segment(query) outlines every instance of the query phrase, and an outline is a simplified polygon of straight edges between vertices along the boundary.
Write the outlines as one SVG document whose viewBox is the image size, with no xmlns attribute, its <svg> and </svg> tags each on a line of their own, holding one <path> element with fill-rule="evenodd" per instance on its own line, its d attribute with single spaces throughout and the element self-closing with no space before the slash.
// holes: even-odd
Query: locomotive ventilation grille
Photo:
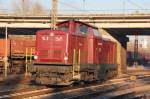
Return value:
<svg viewBox="0 0 150 99">
<path fill-rule="evenodd" d="M 48 58 L 48 50 L 41 50 L 40 53 L 40 58 Z"/>
<path fill-rule="evenodd" d="M 61 56 L 61 50 L 41 50 L 40 53 L 40 57 L 43 58 L 57 58 L 58 59 L 59 58 L 60 60 Z"/>
</svg>

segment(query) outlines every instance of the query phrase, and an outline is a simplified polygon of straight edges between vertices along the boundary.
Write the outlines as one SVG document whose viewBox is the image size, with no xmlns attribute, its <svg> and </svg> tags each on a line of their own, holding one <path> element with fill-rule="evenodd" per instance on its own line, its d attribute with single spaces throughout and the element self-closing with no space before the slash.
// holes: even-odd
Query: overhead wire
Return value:
<svg viewBox="0 0 150 99">
<path fill-rule="evenodd" d="M 140 5 L 136 3 L 131 0 L 127 0 L 129 3 L 141 9 L 146 9 L 144 8 Z"/>
<path fill-rule="evenodd" d="M 86 11 L 83 9 L 79 9 L 81 8 L 76 7 L 65 2 L 59 1 L 59 3 L 71 8 L 75 9 L 79 11 Z"/>
<path fill-rule="evenodd" d="M 98 11 L 104 11 L 102 12 L 107 11 L 111 12 L 114 11 L 120 11 L 123 9 L 108 9 L 94 10 L 87 10 L 85 6 L 82 6 L 85 7 L 81 9 L 81 8 L 71 5 L 68 3 L 61 1 L 59 1 L 59 3 L 71 8 L 76 9 L 74 10 L 60 10 L 63 11 L 74 11 L 85 12 L 83 13 L 88 12 L 89 13 L 95 11 L 96 13 L 96 11 L 100 12 Z M 140 9 L 145 11 L 149 11 L 150 9 L 146 9 L 140 5 L 136 3 L 131 0 L 127 0 L 128 2 L 129 3 L 137 7 L 137 8 L 141 8 Z M 125 8 L 125 4 L 124 5 L 124 6 L 123 10 L 130 11 L 133 11 L 138 9 L 129 9 Z M 83 0 L 84 4 L 85 5 L 86 1 L 87 0 Z M 125 1 L 123 2 L 125 3 Z M 124 12 L 126 11 L 124 11 L 122 11 Z"/>
<path fill-rule="evenodd" d="M 77 10 L 60 10 L 63 11 L 74 11 L 87 12 L 100 11 L 111 11 L 109 12 L 114 11 L 121 11 L 122 9 L 101 9 L 99 10 L 100 9 L 96 10 L 87 10 L 85 6 L 84 5 L 84 8 L 81 9 L 81 8 L 74 6 L 69 3 L 65 2 L 59 0 L 59 3 L 66 6 Z M 131 0 L 127 0 L 128 2 L 129 3 L 143 10 L 150 10 L 150 9 L 146 9 L 144 8 L 140 5 L 136 3 Z M 125 7 L 126 3 L 125 5 L 126 0 L 125 0 L 123 5 L 124 7 L 124 8 L 122 8 L 127 11 L 132 11 L 133 10 L 133 11 L 138 9 L 130 9 L 125 8 Z M 85 3 L 83 4 L 85 5 L 86 1 L 87 0 L 81 0 Z"/>
</svg>

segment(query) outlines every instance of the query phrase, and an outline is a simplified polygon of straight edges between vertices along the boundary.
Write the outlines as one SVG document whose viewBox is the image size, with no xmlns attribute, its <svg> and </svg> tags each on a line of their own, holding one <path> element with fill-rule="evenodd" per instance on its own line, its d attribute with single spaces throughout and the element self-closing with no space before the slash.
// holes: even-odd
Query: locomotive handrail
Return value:
<svg viewBox="0 0 150 99">
<path fill-rule="evenodd" d="M 74 67 L 76 63 L 76 50 L 74 48 L 73 53 L 73 78 L 75 73 L 74 72 Z"/>
<path fill-rule="evenodd" d="M 32 61 L 32 47 L 30 50 L 30 64 Z"/>
<path fill-rule="evenodd" d="M 25 70 L 25 74 L 26 76 L 28 71 L 27 70 L 28 65 L 27 67 L 28 57 L 27 59 L 28 55 L 28 48 L 26 48 L 26 60 L 25 61 L 26 65 Z"/>
<path fill-rule="evenodd" d="M 80 74 L 80 50 L 79 48 L 78 59 L 78 74 Z"/>
<path fill-rule="evenodd" d="M 25 76 L 27 76 L 28 72 L 28 55 L 29 57 L 29 63 L 32 63 L 32 55 L 33 57 L 32 52 L 33 51 L 31 47 L 30 49 L 30 53 L 29 51 L 29 48 L 26 48 L 26 52 L 25 55 L 26 53 L 25 57 L 26 55 L 25 61 L 25 65 L 26 63 L 25 68 Z M 28 54 L 28 52 L 29 52 L 29 53 Z"/>
<path fill-rule="evenodd" d="M 78 54 L 78 58 L 77 56 L 76 49 L 74 49 L 73 52 L 73 78 L 77 75 L 81 74 L 80 73 L 80 50 L 79 48 Z M 77 71 L 76 75 L 75 72 L 76 71 Z M 76 68 L 75 69 L 75 67 L 76 67 Z M 76 70 L 76 69 L 77 69 L 78 70 Z"/>
</svg>

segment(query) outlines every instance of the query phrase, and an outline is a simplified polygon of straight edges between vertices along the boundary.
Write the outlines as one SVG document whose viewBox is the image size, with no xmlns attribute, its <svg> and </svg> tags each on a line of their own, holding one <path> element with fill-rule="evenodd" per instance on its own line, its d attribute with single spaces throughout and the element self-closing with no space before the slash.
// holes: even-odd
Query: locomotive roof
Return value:
<svg viewBox="0 0 150 99">
<path fill-rule="evenodd" d="M 74 21 L 76 23 L 80 23 L 85 25 L 89 27 L 91 27 L 95 29 L 99 29 L 98 28 L 87 23 L 79 21 L 73 20 L 69 20 L 61 22 L 60 22 L 56 25 L 59 26 L 61 24 L 65 23 L 69 23 L 70 21 Z"/>
</svg>

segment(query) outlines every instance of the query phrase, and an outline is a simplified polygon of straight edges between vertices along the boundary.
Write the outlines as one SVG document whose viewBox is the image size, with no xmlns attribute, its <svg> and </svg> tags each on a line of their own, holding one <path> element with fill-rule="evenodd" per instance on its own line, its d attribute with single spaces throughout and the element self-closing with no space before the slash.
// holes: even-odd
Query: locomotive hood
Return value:
<svg viewBox="0 0 150 99">
<path fill-rule="evenodd" d="M 68 36 L 69 34 L 60 30 L 42 30 L 38 32 L 37 31 L 36 42 L 36 62 L 46 62 L 50 63 L 49 62 L 53 64 L 54 63 L 65 63 L 67 61 L 68 57 Z"/>
</svg>

